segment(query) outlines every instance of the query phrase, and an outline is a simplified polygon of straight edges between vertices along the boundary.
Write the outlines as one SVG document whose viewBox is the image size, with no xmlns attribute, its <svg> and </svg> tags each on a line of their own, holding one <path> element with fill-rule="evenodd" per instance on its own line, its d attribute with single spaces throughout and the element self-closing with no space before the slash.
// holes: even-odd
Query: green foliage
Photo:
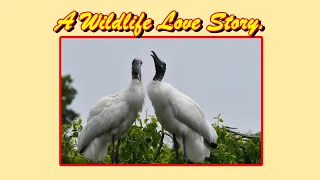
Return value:
<svg viewBox="0 0 320 180">
<path fill-rule="evenodd" d="M 89 163 L 89 161 L 87 160 L 75 149 L 76 145 L 76 140 L 78 136 L 79 132 L 81 132 L 82 128 L 83 128 L 81 124 L 83 120 L 79 119 L 74 121 L 73 122 L 68 124 L 64 124 L 62 130 L 62 163 L 65 164 L 80 164 Z"/>
<path fill-rule="evenodd" d="M 80 115 L 68 107 L 72 102 L 75 97 L 77 93 L 76 89 L 74 89 L 71 85 L 71 84 L 73 81 L 73 80 L 70 75 L 66 75 L 62 77 L 62 122 L 63 124 L 67 124 L 71 122 Z"/>
<path fill-rule="evenodd" d="M 154 162 L 155 155 L 159 147 L 162 133 L 165 132 L 163 128 L 159 128 L 157 119 L 155 116 L 151 116 L 142 120 L 140 116 L 138 115 L 135 123 L 131 127 L 128 133 L 121 140 L 119 155 L 121 164 L 155 164 L 153 163 L 170 164 L 175 163 L 175 152 L 165 144 L 163 144 L 160 154 Z M 223 121 L 219 116 L 214 119 L 217 119 L 217 123 L 212 125 L 216 130 L 219 137 L 217 143 L 219 148 L 212 150 L 211 157 L 206 159 L 203 163 L 206 164 L 260 164 L 260 133 L 256 134 L 256 137 L 249 137 L 236 132 L 231 132 L 227 126 L 221 125 Z M 76 139 L 79 133 L 82 129 L 81 123 L 81 119 L 79 119 L 70 124 L 63 125 L 63 154 L 62 152 L 63 163 L 80 164 L 90 163 L 90 161 L 86 159 L 73 148 L 76 146 Z M 109 146 L 109 153 L 105 159 L 105 163 L 111 163 L 110 156 L 112 146 Z M 179 152 L 180 162 L 183 163 L 183 158 L 180 147 Z M 115 148 L 117 147 L 117 143 L 115 143 Z M 171 134 L 165 133 L 169 136 Z"/>
</svg>

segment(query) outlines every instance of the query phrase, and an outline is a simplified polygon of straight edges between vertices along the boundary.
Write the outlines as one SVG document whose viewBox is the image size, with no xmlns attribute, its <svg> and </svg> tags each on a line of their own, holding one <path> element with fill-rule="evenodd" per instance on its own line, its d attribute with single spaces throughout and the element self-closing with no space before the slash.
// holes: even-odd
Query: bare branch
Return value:
<svg viewBox="0 0 320 180">
<path fill-rule="evenodd" d="M 160 153 L 163 143 L 164 135 L 166 134 L 162 133 L 162 137 L 161 138 L 159 147 L 157 153 L 155 154 L 154 161 L 155 161 Z"/>
<path fill-rule="evenodd" d="M 237 129 L 239 128 L 235 128 L 227 126 L 226 127 L 226 128 L 231 129 Z"/>
<path fill-rule="evenodd" d="M 249 139 L 254 138 L 257 136 L 251 136 L 244 134 L 229 130 L 228 128 L 227 131 L 227 132 L 232 133 L 236 135 L 238 135 L 244 138 L 251 138 Z"/>
</svg>

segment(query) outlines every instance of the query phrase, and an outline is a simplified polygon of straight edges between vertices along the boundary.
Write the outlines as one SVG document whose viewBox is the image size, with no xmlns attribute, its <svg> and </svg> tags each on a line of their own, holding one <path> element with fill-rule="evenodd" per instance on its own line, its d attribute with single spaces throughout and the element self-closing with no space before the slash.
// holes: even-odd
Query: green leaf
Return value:
<svg viewBox="0 0 320 180">
<path fill-rule="evenodd" d="M 78 137 L 78 132 L 74 132 L 73 135 L 73 137 Z"/>
<path fill-rule="evenodd" d="M 152 137 L 150 136 L 146 138 L 146 143 L 150 143 L 152 141 Z"/>
<path fill-rule="evenodd" d="M 142 149 L 143 147 L 144 152 L 148 152 L 148 148 L 146 144 L 144 142 L 142 145 Z"/>
<path fill-rule="evenodd" d="M 142 127 L 142 120 L 140 118 L 138 119 L 141 129 Z"/>
<path fill-rule="evenodd" d="M 151 118 L 152 122 L 153 123 L 157 123 L 158 122 L 157 118 L 153 117 Z"/>
<path fill-rule="evenodd" d="M 144 122 L 146 125 L 149 120 L 148 118 L 147 118 L 146 119 L 145 117 Z"/>
</svg>

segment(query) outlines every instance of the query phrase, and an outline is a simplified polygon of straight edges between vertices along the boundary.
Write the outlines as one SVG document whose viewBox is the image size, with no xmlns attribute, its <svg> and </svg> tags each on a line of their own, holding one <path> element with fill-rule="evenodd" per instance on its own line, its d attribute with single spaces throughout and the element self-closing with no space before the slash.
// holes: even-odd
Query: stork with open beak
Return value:
<svg viewBox="0 0 320 180">
<path fill-rule="evenodd" d="M 162 81 L 166 71 L 166 63 L 160 59 L 154 51 L 151 50 L 156 72 L 153 79 L 149 84 L 147 89 L 148 95 L 154 108 L 158 120 L 165 130 L 169 132 L 173 135 L 174 148 L 176 155 L 176 162 L 178 163 L 179 156 L 178 155 L 178 144 L 180 144 L 184 157 L 184 161 L 188 163 L 188 159 L 195 163 L 203 161 L 206 157 L 210 157 L 211 150 L 217 146 L 216 144 L 218 136 L 212 125 L 206 120 L 202 111 L 199 105 L 189 97 L 168 83 Z"/>
</svg>

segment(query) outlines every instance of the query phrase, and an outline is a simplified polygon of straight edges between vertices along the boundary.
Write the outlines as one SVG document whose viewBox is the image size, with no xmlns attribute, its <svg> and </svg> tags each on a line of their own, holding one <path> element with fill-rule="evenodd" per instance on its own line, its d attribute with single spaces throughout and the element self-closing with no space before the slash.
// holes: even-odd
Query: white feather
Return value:
<svg viewBox="0 0 320 180">
<path fill-rule="evenodd" d="M 108 147 L 112 139 L 112 134 L 114 134 L 117 140 L 127 133 L 130 127 L 134 122 L 138 113 L 142 111 L 142 108 L 144 104 L 144 100 L 145 94 L 142 84 L 139 80 L 132 80 L 129 87 L 115 94 L 104 97 L 98 101 L 94 107 L 91 110 L 87 119 L 87 123 L 81 132 L 78 138 L 78 144 L 77 148 L 81 149 L 85 146 L 87 146 L 84 152 L 84 156 L 88 159 L 96 161 L 103 161 L 105 157 L 108 152 Z"/>
<path fill-rule="evenodd" d="M 189 97 L 175 88 L 171 85 L 167 83 L 158 81 L 151 81 L 148 86 L 148 95 L 150 99 L 155 110 L 156 115 L 159 121 L 164 128 L 171 133 L 176 135 L 176 138 L 182 150 L 183 150 L 182 135 L 186 136 L 185 137 L 186 149 L 188 159 L 194 162 L 199 162 L 203 161 L 206 157 L 210 157 L 211 147 L 206 146 L 204 142 L 204 138 L 211 143 L 216 143 L 218 137 L 216 132 L 207 120 L 205 120 L 204 115 L 199 105 L 195 102 Z"/>
</svg>

